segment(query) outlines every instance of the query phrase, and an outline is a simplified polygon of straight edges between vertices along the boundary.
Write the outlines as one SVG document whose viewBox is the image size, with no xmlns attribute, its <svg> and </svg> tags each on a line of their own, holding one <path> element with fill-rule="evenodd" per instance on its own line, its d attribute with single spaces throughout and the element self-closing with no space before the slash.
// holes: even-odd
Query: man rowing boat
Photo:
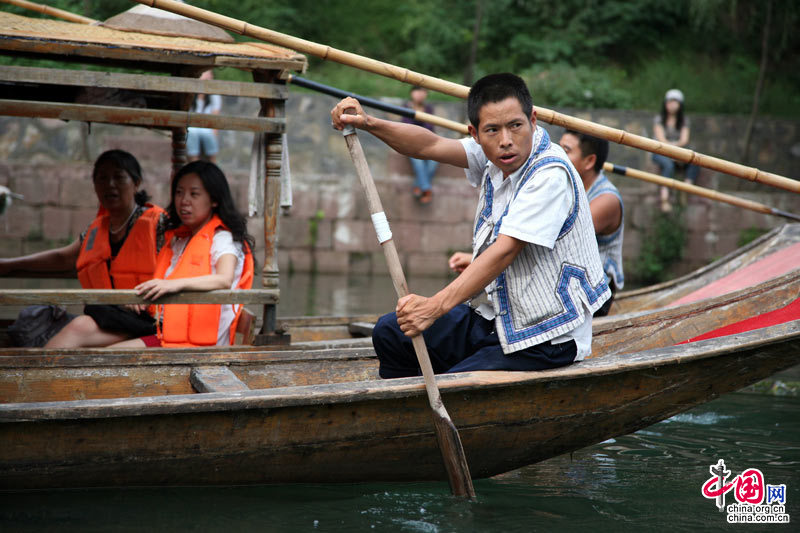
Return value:
<svg viewBox="0 0 800 533">
<path fill-rule="evenodd" d="M 355 98 L 345 98 L 332 109 L 333 127 L 340 129 L 349 124 L 372 133 L 401 154 L 421 159 L 429 159 L 465 168 L 468 181 L 481 191 L 474 225 L 472 258 L 464 260 L 460 276 L 432 297 L 411 294 L 398 300 L 396 312 L 383 316 L 375 326 L 372 339 L 380 362 L 380 376 L 388 379 L 421 374 L 410 338 L 423 333 L 435 373 L 481 370 L 537 370 L 564 366 L 591 353 L 591 316 L 611 296 L 598 252 L 588 201 L 580 178 L 561 147 L 551 142 L 546 131 L 537 125 L 531 97 L 523 79 L 511 74 L 496 74 L 484 77 L 471 88 L 468 99 L 471 138 L 458 140 L 442 137 L 418 126 L 383 120 L 366 114 Z M 485 289 L 491 303 L 475 309 L 463 304 Z M 356 115 L 344 114 L 355 107 Z"/>
</svg>

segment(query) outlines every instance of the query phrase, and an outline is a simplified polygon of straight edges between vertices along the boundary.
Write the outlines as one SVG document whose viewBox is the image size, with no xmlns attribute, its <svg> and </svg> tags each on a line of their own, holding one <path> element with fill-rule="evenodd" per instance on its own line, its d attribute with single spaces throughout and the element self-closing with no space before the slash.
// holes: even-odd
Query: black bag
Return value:
<svg viewBox="0 0 800 533">
<path fill-rule="evenodd" d="M 84 313 L 92 318 L 100 329 L 112 332 L 124 334 L 131 338 L 137 338 L 156 334 L 156 327 L 154 319 L 147 312 L 137 313 L 125 307 L 114 305 L 101 305 L 92 304 L 84 306 Z"/>
<path fill-rule="evenodd" d="M 13 347 L 42 347 L 67 324 L 78 315 L 69 314 L 63 306 L 49 305 L 33 305 L 25 308 L 20 312 L 17 319 L 8 329 L 8 334 Z"/>
</svg>

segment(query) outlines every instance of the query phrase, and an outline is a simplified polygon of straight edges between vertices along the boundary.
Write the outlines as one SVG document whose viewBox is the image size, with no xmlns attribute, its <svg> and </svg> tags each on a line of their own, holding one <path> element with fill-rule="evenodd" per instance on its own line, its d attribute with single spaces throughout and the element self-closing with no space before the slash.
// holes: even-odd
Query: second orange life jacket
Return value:
<svg viewBox="0 0 800 533">
<path fill-rule="evenodd" d="M 159 337 L 162 345 L 167 347 L 208 346 L 216 345 L 219 335 L 219 325 L 221 305 L 207 304 L 169 304 L 159 306 L 163 313 Z M 211 274 L 211 247 L 216 228 L 227 229 L 218 216 L 214 215 L 188 242 L 176 266 L 166 279 L 198 277 Z M 245 259 L 241 278 L 235 289 L 248 289 L 252 286 L 254 267 L 251 249 L 244 243 Z M 158 256 L 154 278 L 163 278 L 173 258 L 173 251 L 170 245 L 165 245 Z M 243 307 L 240 305 L 230 329 L 230 344 L 233 344 L 237 323 Z M 171 244 L 173 237 L 188 232 L 184 226 L 166 233 L 166 242 Z"/>
</svg>

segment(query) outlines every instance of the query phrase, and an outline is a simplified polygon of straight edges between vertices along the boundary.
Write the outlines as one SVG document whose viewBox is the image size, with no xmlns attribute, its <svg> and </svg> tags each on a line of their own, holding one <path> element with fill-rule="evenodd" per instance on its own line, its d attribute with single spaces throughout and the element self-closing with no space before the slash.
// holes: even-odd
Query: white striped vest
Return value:
<svg viewBox="0 0 800 533">
<path fill-rule="evenodd" d="M 622 212 L 620 226 L 615 232 L 609 235 L 596 235 L 598 247 L 604 270 L 608 278 L 614 281 L 617 290 L 622 289 L 624 285 L 624 277 L 622 255 L 624 220 L 624 207 L 620 193 L 611 181 L 601 172 L 586 192 L 589 203 L 602 194 L 613 194 L 618 198 Z"/>
<path fill-rule="evenodd" d="M 514 260 L 499 277 L 487 286 L 486 291 L 490 294 L 495 313 L 495 325 L 504 353 L 510 353 L 542 343 L 572 331 L 585 320 L 584 306 L 593 314 L 611 295 L 600 260 L 588 203 L 582 182 L 564 157 L 563 151 L 551 142 L 546 131 L 538 127 L 534 137 L 535 149 L 521 170 L 517 185 L 512 195 L 512 201 L 526 182 L 537 178 L 541 170 L 554 166 L 561 166 L 568 174 L 574 195 L 571 211 L 562 227 L 552 250 L 533 244 L 526 245 Z M 474 255 L 496 240 L 508 206 L 497 224 L 492 223 L 493 188 L 487 171 L 484 175 L 474 226 L 473 247 Z"/>
</svg>

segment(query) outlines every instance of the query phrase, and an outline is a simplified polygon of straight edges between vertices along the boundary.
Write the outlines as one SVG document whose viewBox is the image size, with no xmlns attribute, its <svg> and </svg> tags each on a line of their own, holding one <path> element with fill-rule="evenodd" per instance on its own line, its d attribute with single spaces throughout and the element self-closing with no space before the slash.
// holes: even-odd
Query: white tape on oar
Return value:
<svg viewBox="0 0 800 533">
<path fill-rule="evenodd" d="M 383 244 L 385 242 L 391 239 L 392 235 L 387 218 L 384 212 L 379 212 L 371 215 L 372 220 L 379 243 Z"/>
</svg>

